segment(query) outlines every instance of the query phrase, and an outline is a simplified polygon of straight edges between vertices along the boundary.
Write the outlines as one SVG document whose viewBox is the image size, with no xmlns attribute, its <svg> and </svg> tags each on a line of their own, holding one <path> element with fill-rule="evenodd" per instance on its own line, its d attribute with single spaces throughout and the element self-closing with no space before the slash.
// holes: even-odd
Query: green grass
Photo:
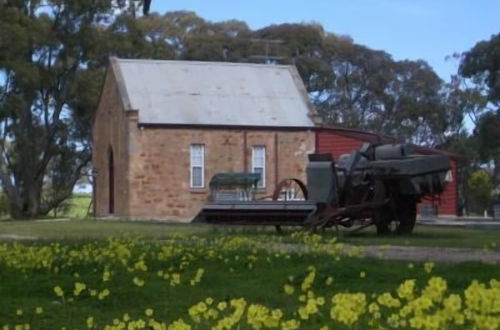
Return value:
<svg viewBox="0 0 500 330">
<path fill-rule="evenodd" d="M 248 236 L 257 235 L 268 235 L 272 238 L 278 235 L 273 228 L 235 227 L 228 227 L 193 224 L 165 224 L 148 222 L 88 220 L 75 220 L 58 222 L 40 221 L 0 221 L 0 234 L 26 236 L 47 240 L 56 239 L 76 239 L 103 238 L 128 234 L 153 239 L 162 239 L 176 233 L 212 235 L 225 234 L 243 234 Z M 475 229 L 439 227 L 417 225 L 412 236 L 397 236 L 381 237 L 377 236 L 374 230 L 370 229 L 351 235 L 344 234 L 339 238 L 343 242 L 355 245 L 395 245 L 449 247 L 476 248 L 500 249 L 500 231 Z M 283 237 L 286 241 L 292 232 L 298 231 L 298 229 L 286 229 Z M 331 230 L 322 234 L 326 237 L 335 237 L 335 232 Z"/>
<path fill-rule="evenodd" d="M 0 222 L 0 234 L 9 235 L 15 235 L 25 237 L 30 237 L 43 240 L 57 240 L 61 239 L 84 240 L 98 238 L 118 237 L 126 235 L 129 236 L 140 236 L 145 239 L 162 239 L 180 233 L 187 234 L 206 233 L 214 231 L 213 227 L 200 225 L 182 224 L 165 224 L 149 222 L 131 221 L 89 220 L 91 219 L 82 220 L 54 221 L 48 219 L 36 221 L 6 221 Z"/>
<path fill-rule="evenodd" d="M 425 246 L 465 248 L 484 248 L 500 250 L 500 230 L 491 230 L 467 228 L 417 225 L 411 236 L 378 236 L 373 228 L 349 236 L 345 238 L 348 243 L 359 245 L 390 245 Z"/>
<path fill-rule="evenodd" d="M 67 218 L 80 219 L 88 217 L 90 211 L 91 214 L 91 210 L 89 208 L 91 201 L 91 196 L 87 194 L 77 194 L 65 201 L 63 203 L 57 210 L 52 210 L 47 216 L 47 218 Z"/>
</svg>

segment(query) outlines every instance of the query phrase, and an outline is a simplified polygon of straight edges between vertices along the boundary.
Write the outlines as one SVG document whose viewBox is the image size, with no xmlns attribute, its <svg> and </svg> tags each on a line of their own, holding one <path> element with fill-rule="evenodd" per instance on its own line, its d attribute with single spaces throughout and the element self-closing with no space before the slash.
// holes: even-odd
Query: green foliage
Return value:
<svg viewBox="0 0 500 330">
<path fill-rule="evenodd" d="M 470 50 L 464 53 L 464 56 L 460 65 L 459 71 L 462 76 L 469 78 L 473 78 L 477 84 L 483 83 L 488 86 L 489 90 L 488 96 L 490 101 L 495 102 L 500 102 L 500 33 L 494 35 L 487 41 L 480 41 Z"/>
<path fill-rule="evenodd" d="M 477 128 L 477 134 L 479 142 L 480 148 L 480 155 L 483 161 L 495 160 L 500 163 L 500 110 L 496 112 L 489 112 L 482 116 Z M 498 162 L 497 165 L 500 165 Z"/>
<path fill-rule="evenodd" d="M 138 8 L 139 3 L 107 0 L 84 0 L 80 1 L 0 1 L 0 77 L 0 143 L 0 178 L 4 192 L 9 201 L 11 215 L 16 218 L 31 218 L 46 214 L 61 203 L 72 194 L 73 186 L 87 166 L 91 155 L 90 132 L 91 119 L 95 110 L 100 92 L 107 57 L 114 53 L 108 41 L 113 40 L 113 30 L 107 28 L 116 17 L 128 16 Z"/>
<path fill-rule="evenodd" d="M 478 170 L 472 173 L 468 181 L 470 192 L 473 198 L 479 207 L 483 210 L 487 209 L 492 201 L 492 197 L 493 185 L 490 174 L 484 170 Z"/>
</svg>

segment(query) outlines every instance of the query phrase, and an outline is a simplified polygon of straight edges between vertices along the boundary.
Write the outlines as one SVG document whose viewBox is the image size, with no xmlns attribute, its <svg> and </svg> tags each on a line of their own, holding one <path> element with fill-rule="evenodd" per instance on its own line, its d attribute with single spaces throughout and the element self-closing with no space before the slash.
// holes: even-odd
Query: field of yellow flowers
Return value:
<svg viewBox="0 0 500 330">
<path fill-rule="evenodd" d="M 364 258 L 362 248 L 344 246 L 334 238 L 300 233 L 285 236 L 232 234 L 222 233 L 207 235 L 175 234 L 160 240 L 148 240 L 132 237 L 125 237 L 88 241 L 69 240 L 0 243 L 0 329 L 295 329 L 500 329 L 500 266 L 477 263 L 442 264 L 393 261 Z"/>
</svg>

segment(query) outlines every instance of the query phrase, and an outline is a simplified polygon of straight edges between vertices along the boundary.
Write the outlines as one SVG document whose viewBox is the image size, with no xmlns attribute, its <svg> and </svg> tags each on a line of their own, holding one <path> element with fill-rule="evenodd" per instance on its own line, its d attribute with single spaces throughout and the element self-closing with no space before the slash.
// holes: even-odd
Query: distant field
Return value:
<svg viewBox="0 0 500 330">
<path fill-rule="evenodd" d="M 65 201 L 59 209 L 55 211 L 51 211 L 48 215 L 48 217 L 67 218 L 81 219 L 89 216 L 92 211 L 89 207 L 91 202 L 91 196 L 87 194 L 78 194 Z"/>
</svg>

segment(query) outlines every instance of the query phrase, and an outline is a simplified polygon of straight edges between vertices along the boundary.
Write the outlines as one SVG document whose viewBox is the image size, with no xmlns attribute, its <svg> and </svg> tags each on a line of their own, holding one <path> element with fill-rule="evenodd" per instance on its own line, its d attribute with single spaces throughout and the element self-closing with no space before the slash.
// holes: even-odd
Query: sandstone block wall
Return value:
<svg viewBox="0 0 500 330">
<path fill-rule="evenodd" d="M 266 146 L 266 187 L 257 191 L 259 196 L 271 195 L 277 182 L 285 178 L 294 177 L 305 181 L 305 169 L 308 154 L 314 152 L 314 133 L 305 131 L 287 132 L 283 131 L 215 129 L 147 128 L 132 129 L 131 134 L 129 154 L 130 160 L 130 216 L 138 218 L 156 218 L 191 219 L 209 198 L 209 182 L 213 175 L 220 172 L 242 172 L 252 170 L 252 146 Z M 204 188 L 190 188 L 190 144 L 203 144 L 205 148 Z"/>
<path fill-rule="evenodd" d="M 114 166 L 114 216 L 127 217 L 129 213 L 128 155 L 128 127 L 130 120 L 130 115 L 135 113 L 127 113 L 123 110 L 114 76 L 110 69 L 106 76 L 100 103 L 95 116 L 92 134 L 93 134 L 93 166 L 97 170 L 95 195 L 96 197 L 96 212 L 97 216 L 106 216 L 110 214 L 109 209 L 109 198 L 110 194 L 109 189 L 109 152 L 113 152 Z"/>
</svg>

